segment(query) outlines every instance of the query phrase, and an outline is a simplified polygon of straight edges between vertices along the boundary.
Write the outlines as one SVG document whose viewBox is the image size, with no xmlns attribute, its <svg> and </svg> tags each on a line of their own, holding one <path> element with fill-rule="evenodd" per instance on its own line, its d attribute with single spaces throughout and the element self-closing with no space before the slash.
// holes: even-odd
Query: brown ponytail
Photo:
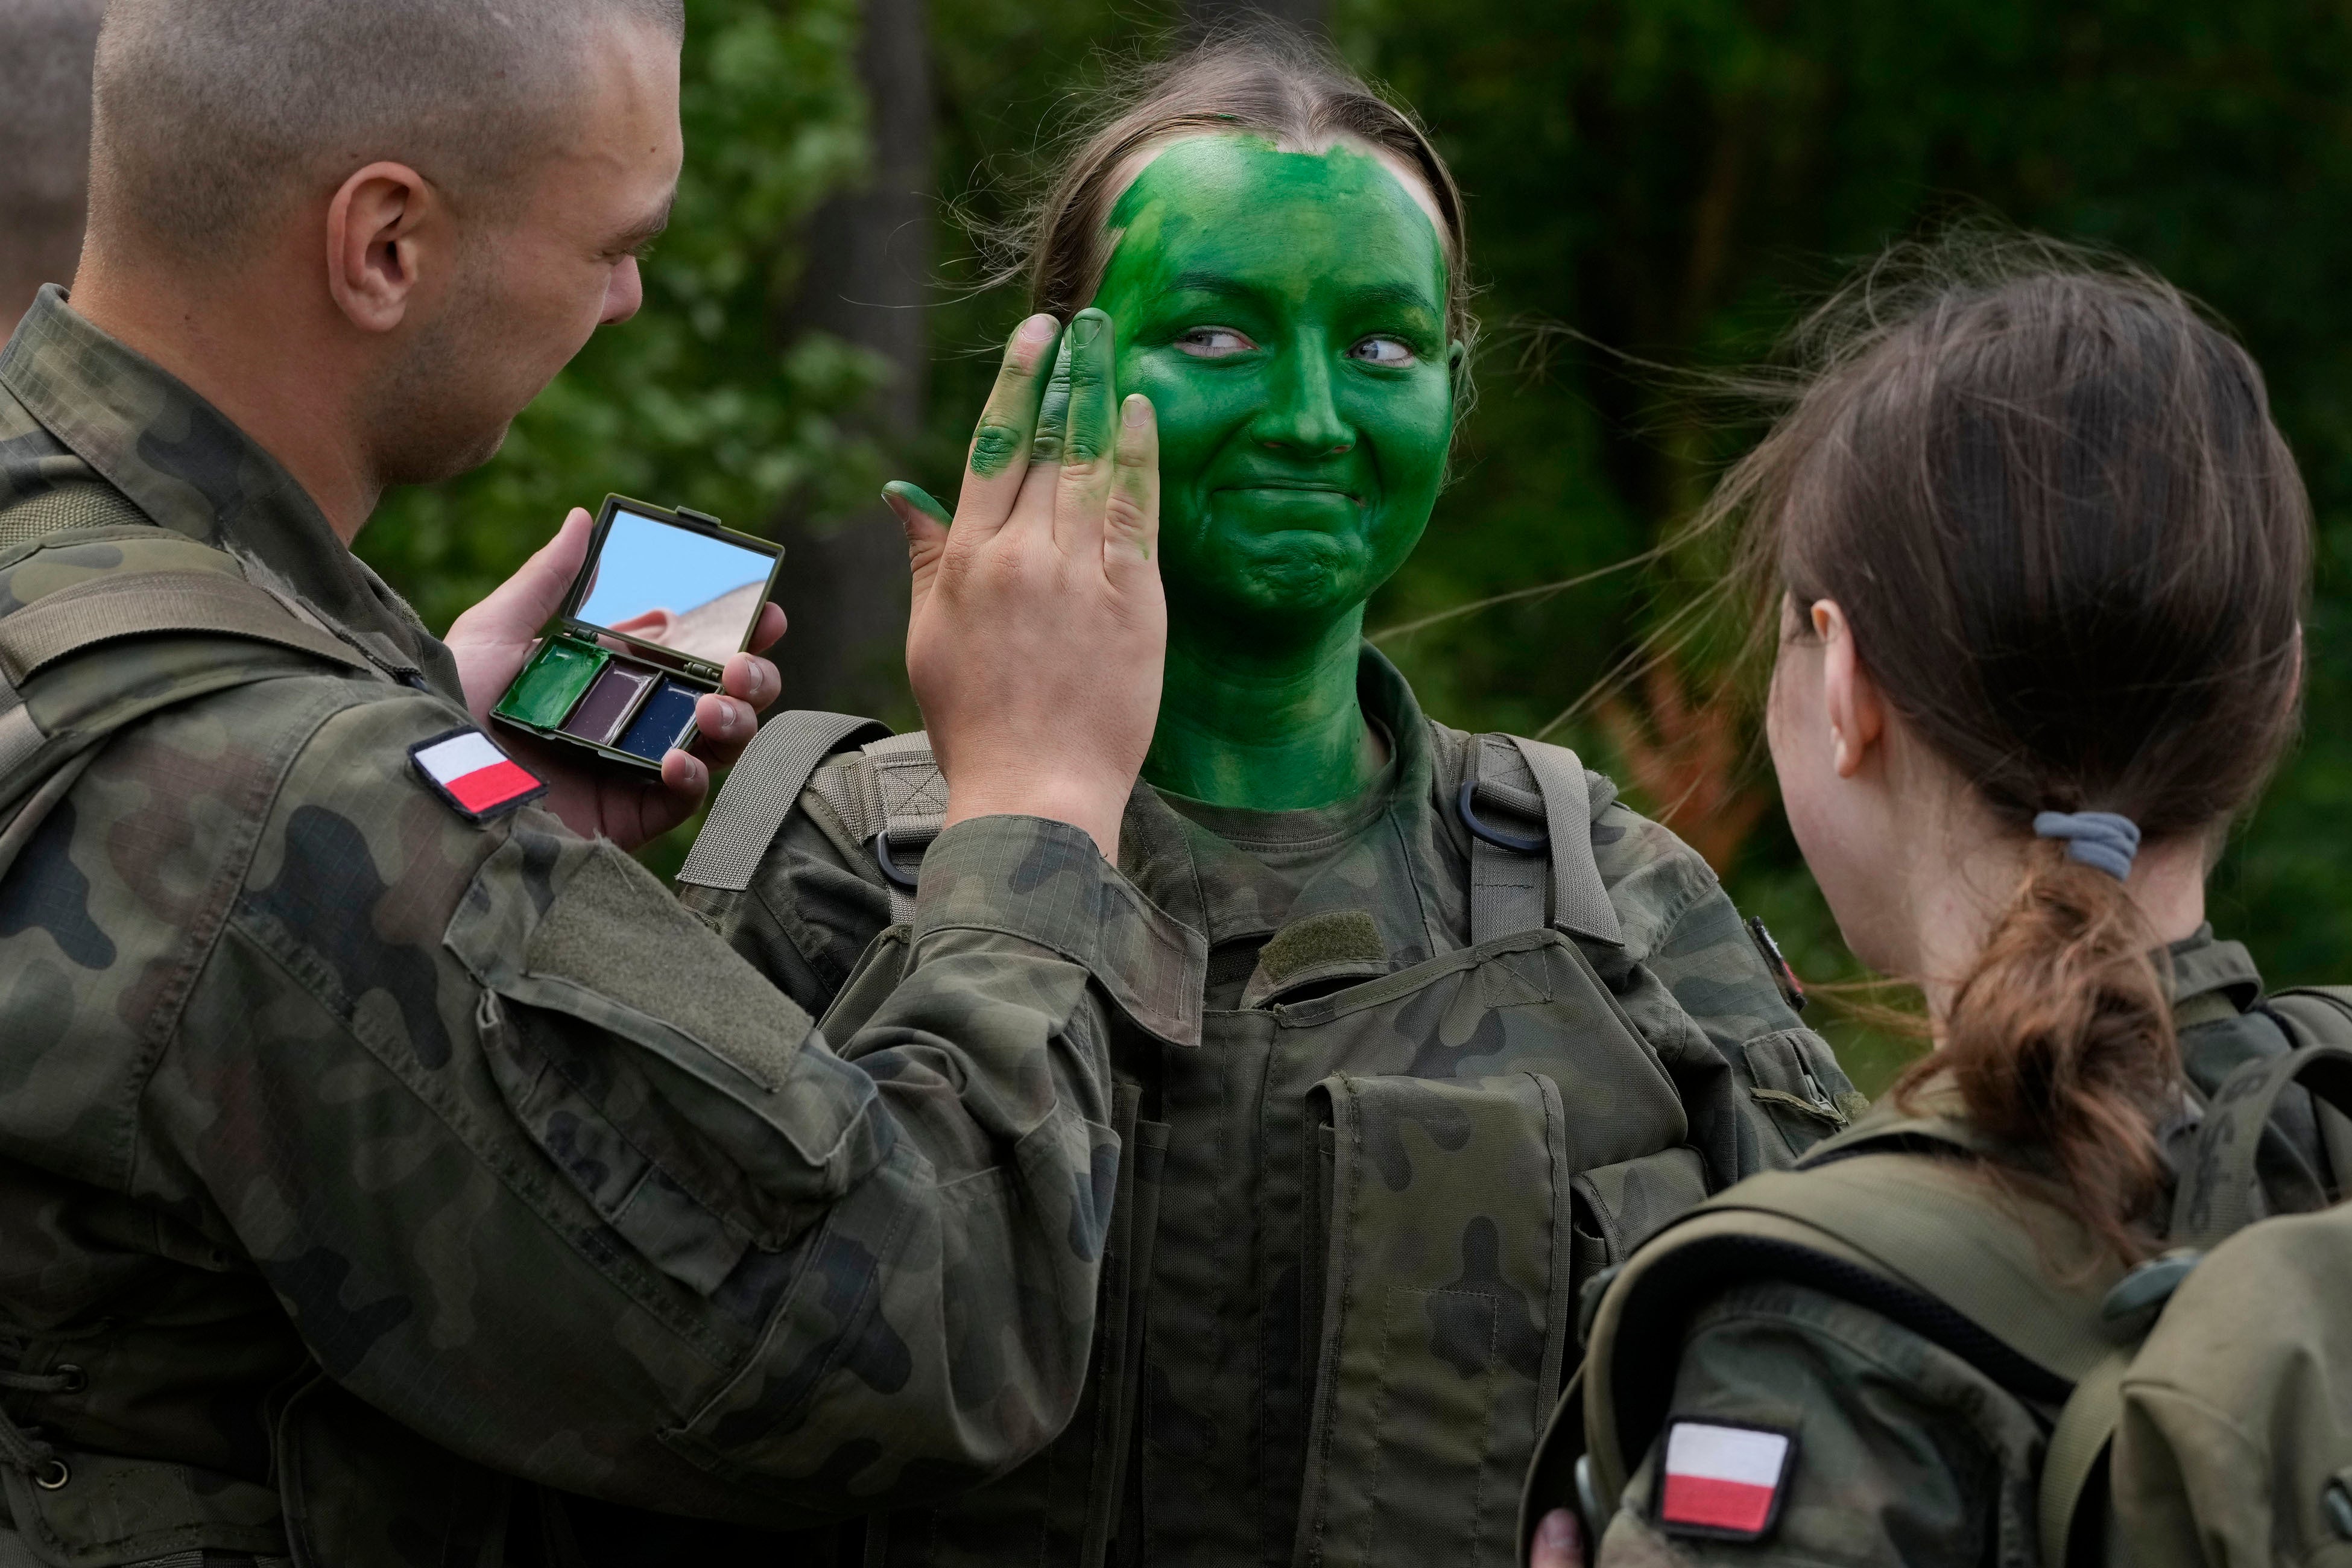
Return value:
<svg viewBox="0 0 2352 1568">
<path fill-rule="evenodd" d="M 1743 518 L 1759 618 L 1827 597 L 1844 608 L 1861 660 L 1905 722 L 2021 839 L 2039 811 L 2113 811 L 2135 821 L 2147 842 L 2208 841 L 2252 800 L 2293 732 L 2310 547 L 2309 503 L 2247 353 L 2161 279 L 2042 242 L 1969 238 L 1894 253 L 1811 321 L 1801 340 L 1812 359 L 1783 418 L 1721 486 L 1706 521 Z M 2049 1163 L 2085 1223 L 2126 1256 L 2164 1177 L 2154 1127 L 2179 1093 L 2179 1067 L 2161 952 L 2121 882 L 2044 840 L 1949 1009 L 1943 1045 L 1896 1086 L 1907 1101 L 1931 1079 L 1951 1083 L 1976 1129 Z"/>
</svg>

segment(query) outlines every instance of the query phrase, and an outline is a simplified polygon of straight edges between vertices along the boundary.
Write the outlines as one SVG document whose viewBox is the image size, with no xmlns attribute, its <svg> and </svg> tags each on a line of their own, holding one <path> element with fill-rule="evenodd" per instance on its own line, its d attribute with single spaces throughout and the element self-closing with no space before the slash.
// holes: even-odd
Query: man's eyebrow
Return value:
<svg viewBox="0 0 2352 1568">
<path fill-rule="evenodd" d="M 633 249 L 655 238 L 667 228 L 675 203 L 674 195 L 659 210 L 616 237 L 613 242 L 613 248 L 621 250 Z"/>
</svg>

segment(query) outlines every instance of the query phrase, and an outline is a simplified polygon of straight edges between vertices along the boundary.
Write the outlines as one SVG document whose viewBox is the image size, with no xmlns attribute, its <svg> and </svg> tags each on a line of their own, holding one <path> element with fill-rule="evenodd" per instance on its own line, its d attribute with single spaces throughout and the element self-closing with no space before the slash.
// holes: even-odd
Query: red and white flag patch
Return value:
<svg viewBox="0 0 2352 1568">
<path fill-rule="evenodd" d="M 1776 1523 L 1796 1449 L 1793 1431 L 1676 1418 L 1668 1426 L 1658 1508 L 1659 1525 L 1672 1532 L 1749 1542 L 1761 1540 Z"/>
<path fill-rule="evenodd" d="M 509 758 L 481 731 L 471 727 L 456 730 L 410 748 L 409 755 L 419 774 L 460 814 L 478 824 L 544 795 L 549 785 Z"/>
</svg>

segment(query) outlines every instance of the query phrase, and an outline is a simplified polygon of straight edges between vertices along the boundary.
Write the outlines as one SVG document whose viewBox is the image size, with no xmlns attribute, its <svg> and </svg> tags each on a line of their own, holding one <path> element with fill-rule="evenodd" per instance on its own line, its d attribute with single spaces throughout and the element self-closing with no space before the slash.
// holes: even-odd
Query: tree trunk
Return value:
<svg viewBox="0 0 2352 1568">
<path fill-rule="evenodd" d="M 873 438 L 887 458 L 906 450 L 921 429 L 927 390 L 929 289 L 932 245 L 932 100 L 923 0 L 865 0 L 858 67 L 868 106 L 873 153 L 871 176 L 861 188 L 837 195 L 813 214 L 803 236 L 808 263 L 788 324 L 792 331 L 824 331 L 881 356 L 890 367 L 888 378 L 866 406 L 844 422 Z M 795 510 L 779 522 L 787 554 L 778 593 L 792 627 L 776 658 L 783 675 L 783 706 L 885 714 L 904 709 L 903 650 L 908 592 L 903 539 L 894 517 L 877 501 L 841 517 L 814 518 Z"/>
</svg>

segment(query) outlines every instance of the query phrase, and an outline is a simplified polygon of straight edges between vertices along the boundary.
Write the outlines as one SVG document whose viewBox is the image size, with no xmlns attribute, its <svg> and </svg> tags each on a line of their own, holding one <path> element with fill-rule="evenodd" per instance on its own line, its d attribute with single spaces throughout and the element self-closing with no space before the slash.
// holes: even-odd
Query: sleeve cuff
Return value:
<svg viewBox="0 0 2352 1568">
<path fill-rule="evenodd" d="M 1196 1046 L 1200 1043 L 1207 951 L 1205 938 L 1154 906 L 1101 856 L 1090 835 L 1069 824 L 1031 816 L 994 816 L 968 820 L 945 829 L 926 851 L 911 936 L 918 955 L 926 938 L 953 929 L 1005 934 L 1052 951 L 1085 968 L 1138 1027 L 1171 1045 Z"/>
</svg>

